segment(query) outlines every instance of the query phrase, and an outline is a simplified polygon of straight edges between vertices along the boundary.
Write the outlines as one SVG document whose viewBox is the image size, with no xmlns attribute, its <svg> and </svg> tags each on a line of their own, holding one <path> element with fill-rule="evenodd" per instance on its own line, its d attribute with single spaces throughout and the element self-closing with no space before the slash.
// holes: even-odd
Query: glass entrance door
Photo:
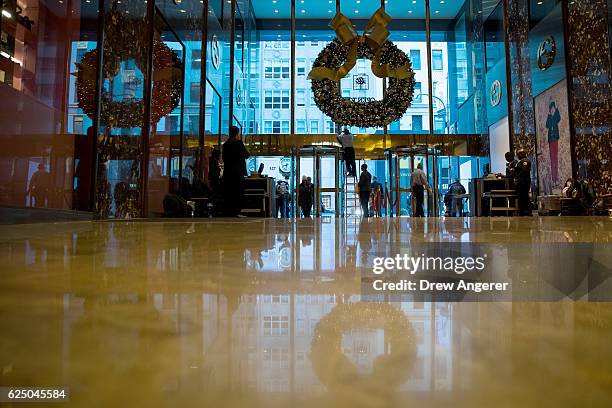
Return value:
<svg viewBox="0 0 612 408">
<path fill-rule="evenodd" d="M 340 167 L 340 151 L 337 147 L 317 146 L 308 146 L 299 148 L 295 151 L 296 172 L 294 193 L 295 213 L 296 217 L 300 217 L 299 198 L 299 185 L 304 177 L 310 177 L 314 192 L 313 195 L 312 215 L 318 217 L 328 217 L 341 216 L 343 212 L 342 197 L 343 176 Z"/>
<path fill-rule="evenodd" d="M 418 147 L 411 147 L 401 148 L 402 147 L 386 151 L 388 165 L 389 179 L 390 183 L 389 190 L 390 205 L 392 213 L 396 216 L 410 216 L 414 215 L 415 207 L 414 197 L 412 193 L 411 173 L 421 163 L 426 174 L 430 190 L 425 192 L 424 211 L 427 216 L 438 216 L 439 207 L 438 203 L 437 168 L 436 164 L 438 156 L 434 149 L 430 149 Z"/>
</svg>

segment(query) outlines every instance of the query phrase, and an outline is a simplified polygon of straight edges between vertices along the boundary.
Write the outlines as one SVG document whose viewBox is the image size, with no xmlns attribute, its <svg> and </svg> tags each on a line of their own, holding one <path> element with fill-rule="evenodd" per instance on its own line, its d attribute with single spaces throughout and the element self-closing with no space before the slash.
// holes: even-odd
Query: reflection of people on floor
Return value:
<svg viewBox="0 0 612 408">
<path fill-rule="evenodd" d="M 311 214 L 311 210 L 313 202 L 313 196 L 312 185 L 308 182 L 308 178 L 304 175 L 298 189 L 298 194 L 299 198 L 298 200 L 298 204 L 302 212 L 303 218 L 310 218 Z"/>
<path fill-rule="evenodd" d="M 416 206 L 414 214 L 415 217 L 423 217 L 425 216 L 423 207 L 424 203 L 424 195 L 425 189 L 429 190 L 426 173 L 424 173 L 422 163 L 418 163 L 416 169 L 412 172 L 411 177 L 411 182 L 412 192 L 415 199 L 415 206 Z"/>
<path fill-rule="evenodd" d="M 224 205 L 227 216 L 240 216 L 241 207 L 244 190 L 244 178 L 247 174 L 246 165 L 246 159 L 250 156 L 241 139 L 241 133 L 240 128 L 231 125 L 228 139 L 223 145 L 222 155 L 224 166 L 223 182 L 224 198 Z"/>
<path fill-rule="evenodd" d="M 459 198 L 458 196 L 466 194 L 466 188 L 461 184 L 459 179 L 457 179 L 452 183 L 450 184 L 447 192 L 444 197 L 444 201 L 446 208 L 446 215 L 452 217 L 458 217 L 462 216 L 463 212 L 463 198 Z"/>
<path fill-rule="evenodd" d="M 515 190 L 518 197 L 519 207 L 519 215 L 524 216 L 531 214 L 531 207 L 529 193 L 531 186 L 531 163 L 527 156 L 526 150 L 521 149 L 517 153 L 519 160 L 516 167 L 515 177 L 514 178 Z"/>
<path fill-rule="evenodd" d="M 367 168 L 367 164 L 361 164 L 361 173 L 357 187 L 358 187 L 360 204 L 361 204 L 362 214 L 363 217 L 369 217 L 369 205 L 371 190 L 372 177 Z"/>
<path fill-rule="evenodd" d="M 373 175 L 371 186 L 372 211 L 375 216 L 382 217 L 381 200 L 382 202 L 382 186 L 380 182 L 378 182 L 377 177 Z"/>
<path fill-rule="evenodd" d="M 28 191 L 30 195 L 31 199 L 31 206 L 36 207 L 47 207 L 49 188 L 50 174 L 47 172 L 43 163 L 38 164 L 38 169 L 32 176 L 30 182 Z M 34 202 L 32 205 L 32 198 Z"/>
<path fill-rule="evenodd" d="M 559 123 L 561 120 L 559 111 L 556 106 L 555 102 L 551 100 L 549 107 L 549 111 L 546 122 L 546 126 L 548 131 L 548 137 L 549 151 L 551 170 L 551 177 L 554 184 L 558 183 L 558 143 L 560 138 Z"/>
<path fill-rule="evenodd" d="M 344 158 L 346 170 L 349 177 L 356 177 L 355 151 L 353 145 L 354 137 L 347 128 L 346 128 L 337 134 L 337 137 L 343 149 Z"/>
</svg>

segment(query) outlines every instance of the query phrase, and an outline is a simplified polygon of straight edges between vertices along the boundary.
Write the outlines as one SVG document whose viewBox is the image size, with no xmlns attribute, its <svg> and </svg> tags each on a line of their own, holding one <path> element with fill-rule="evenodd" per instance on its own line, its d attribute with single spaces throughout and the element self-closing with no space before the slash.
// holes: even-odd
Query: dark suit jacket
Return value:
<svg viewBox="0 0 612 408">
<path fill-rule="evenodd" d="M 243 177 L 247 175 L 246 164 L 245 160 L 250 156 L 243 143 L 241 140 L 234 140 L 230 139 L 223 144 L 222 156 L 224 164 L 224 177 L 235 178 Z"/>
</svg>

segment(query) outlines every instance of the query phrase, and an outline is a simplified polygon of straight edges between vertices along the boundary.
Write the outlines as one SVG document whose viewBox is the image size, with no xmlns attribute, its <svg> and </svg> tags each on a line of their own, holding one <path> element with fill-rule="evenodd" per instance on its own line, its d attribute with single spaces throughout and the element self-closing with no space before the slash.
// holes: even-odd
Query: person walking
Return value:
<svg viewBox="0 0 612 408">
<path fill-rule="evenodd" d="M 289 183 L 285 180 L 279 180 L 276 185 L 276 199 L 277 217 L 279 213 L 281 218 L 288 218 L 288 206 L 287 204 L 289 200 L 290 194 L 289 187 Z"/>
<path fill-rule="evenodd" d="M 223 145 L 222 155 L 224 166 L 223 181 L 223 185 L 225 213 L 228 216 L 240 216 L 241 204 L 244 192 L 244 178 L 247 174 L 246 167 L 246 159 L 250 156 L 241 138 L 241 132 L 239 128 L 231 125 L 228 139 Z"/>
<path fill-rule="evenodd" d="M 300 184 L 298 188 L 298 204 L 302 212 L 303 218 L 310 218 L 311 214 L 311 210 L 313 202 L 312 184 L 308 182 L 307 176 L 303 176 Z"/>
<path fill-rule="evenodd" d="M 426 189 L 429 190 L 428 182 L 427 181 L 427 177 L 423 169 L 422 163 L 418 163 L 417 168 L 412 172 L 411 177 L 411 182 L 412 192 L 415 199 L 415 203 L 416 207 L 414 213 L 414 217 L 423 217 L 425 216 L 423 207 L 424 203 L 424 193 Z"/>
<path fill-rule="evenodd" d="M 371 186 L 372 178 L 371 174 L 367 171 L 367 164 L 361 164 L 361 173 L 358 184 L 359 198 L 362 210 L 363 217 L 369 217 L 369 205 L 371 190 Z"/>
<path fill-rule="evenodd" d="M 354 136 L 346 127 L 344 130 L 338 133 L 337 137 L 343 149 L 345 165 L 348 177 L 356 177 L 356 173 L 355 152 L 353 144 L 354 140 Z"/>
</svg>

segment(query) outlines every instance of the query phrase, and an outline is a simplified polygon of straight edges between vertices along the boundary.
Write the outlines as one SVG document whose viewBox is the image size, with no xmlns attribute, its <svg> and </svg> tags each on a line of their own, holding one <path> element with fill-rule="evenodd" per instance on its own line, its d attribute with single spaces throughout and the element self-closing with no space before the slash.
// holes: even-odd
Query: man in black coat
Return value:
<svg viewBox="0 0 612 408">
<path fill-rule="evenodd" d="M 523 216 L 527 216 L 531 215 L 531 207 L 529 193 L 531 186 L 531 163 L 527 156 L 526 151 L 521 149 L 517 153 L 519 161 L 517 162 L 514 174 L 514 184 L 519 203 L 519 215 Z"/>
<path fill-rule="evenodd" d="M 228 139 L 223 145 L 222 157 L 224 165 L 223 184 L 225 215 L 230 216 L 240 216 L 241 204 L 244 192 L 244 178 L 247 174 L 246 165 L 246 159 L 250 156 L 241 139 L 241 132 L 239 128 L 231 125 Z"/>
</svg>

